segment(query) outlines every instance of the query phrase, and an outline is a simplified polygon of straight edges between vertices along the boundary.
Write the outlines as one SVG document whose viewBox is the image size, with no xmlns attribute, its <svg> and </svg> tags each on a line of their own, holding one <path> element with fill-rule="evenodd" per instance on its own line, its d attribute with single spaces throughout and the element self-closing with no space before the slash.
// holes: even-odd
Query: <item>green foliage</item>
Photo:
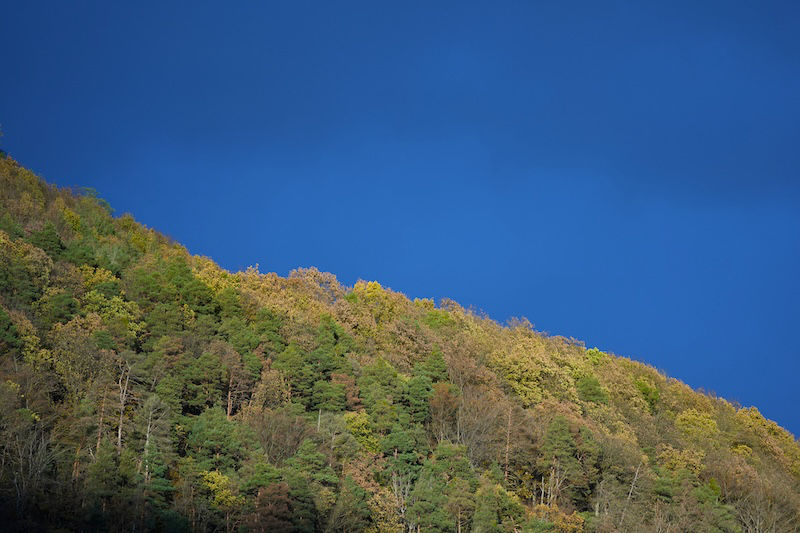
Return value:
<svg viewBox="0 0 800 533">
<path fill-rule="evenodd" d="M 403 406 L 399 403 L 402 398 L 402 380 L 392 365 L 380 357 L 369 365 L 363 368 L 358 383 L 362 400 L 369 416 L 371 425 L 378 433 L 385 434 L 390 430 L 404 411 Z"/>
<path fill-rule="evenodd" d="M 416 479 L 423 457 L 427 456 L 428 446 L 424 434 L 415 427 L 407 427 L 397 423 L 388 434 L 380 441 L 380 449 L 387 459 L 387 469 L 389 473 L 403 478 L 410 481 Z"/>
<path fill-rule="evenodd" d="M 0 217 L 0 231 L 3 231 L 10 236 L 13 240 L 24 237 L 25 233 L 21 225 L 8 213 L 3 213 Z"/>
<path fill-rule="evenodd" d="M 706 484 L 701 484 L 694 489 L 694 496 L 697 502 L 704 520 L 709 523 L 711 531 L 732 532 L 730 533 L 741 531 L 736 519 L 736 511 L 734 507 L 730 505 L 726 505 L 721 502 L 721 489 L 713 478 Z"/>
<path fill-rule="evenodd" d="M 554 523 L 548 521 L 535 518 L 531 518 L 525 526 L 524 531 L 532 533 L 556 533 L 557 531 L 556 527 Z"/>
<path fill-rule="evenodd" d="M 103 326 L 120 346 L 135 347 L 144 326 L 140 323 L 141 313 L 138 306 L 133 302 L 128 302 L 120 296 L 109 296 L 97 289 L 93 289 L 83 296 L 83 311 L 97 313 L 102 320 Z M 101 284 L 98 287 L 107 289 L 110 293 L 114 282 Z"/>
<path fill-rule="evenodd" d="M 563 479 L 564 489 L 573 501 L 586 504 L 591 493 L 591 487 L 597 480 L 598 471 L 597 464 L 600 449 L 591 432 L 586 427 L 581 427 L 576 435 L 570 427 L 569 423 L 563 416 L 558 416 L 550 423 L 545 434 L 543 446 L 543 455 L 539 462 L 540 471 L 546 475 L 552 475 Z"/>
<path fill-rule="evenodd" d="M 437 330 L 449 328 L 456 326 L 456 322 L 448 311 L 439 309 L 435 309 L 427 312 L 423 318 L 423 322 L 430 327 Z"/>
<path fill-rule="evenodd" d="M 328 316 L 323 318 L 322 323 L 317 330 L 315 338 L 315 349 L 309 352 L 294 344 L 290 344 L 275 357 L 274 368 L 282 372 L 290 384 L 292 398 L 301 403 L 310 410 L 340 411 L 344 409 L 346 401 L 346 392 L 343 384 L 330 382 L 333 374 L 339 372 L 346 373 L 350 371 L 345 355 L 353 348 L 353 340 Z M 280 347 L 280 342 L 272 345 Z"/>
<path fill-rule="evenodd" d="M 409 380 L 406 386 L 404 393 L 405 402 L 409 413 L 413 422 L 420 424 L 425 423 L 428 419 L 430 414 L 429 401 L 432 395 L 432 383 L 430 378 L 426 375 L 417 375 Z"/>
<path fill-rule="evenodd" d="M 703 395 L 642 365 L 569 340 L 537 333 L 524 319 L 506 327 L 449 303 L 438 310 L 430 299 L 413 301 L 374 282 L 358 282 L 350 291 L 330 275 L 308 268 L 285 278 L 252 270 L 230 274 L 126 216 L 115 218 L 107 204 L 92 194 L 80 196 L 48 185 L 9 158 L 0 158 L 0 443 L 0 521 L 11 531 L 377 531 L 549 532 L 666 530 L 735 532 L 759 524 L 774 531 L 792 531 L 800 521 L 800 448 L 793 436 L 752 408 L 740 409 L 716 397 Z"/>
<path fill-rule="evenodd" d="M 608 396 L 595 376 L 585 375 L 579 378 L 576 383 L 578 394 L 581 400 L 588 402 L 607 404 L 608 402 Z"/>
<path fill-rule="evenodd" d="M 644 399 L 646 401 L 651 413 L 655 412 L 660 396 L 658 388 L 646 379 L 640 378 L 635 381 L 635 385 Z"/>
<path fill-rule="evenodd" d="M 278 353 L 286 348 L 286 341 L 281 333 L 283 321 L 279 315 L 264 307 L 259 310 L 253 322 L 253 329 L 259 336 L 260 342 L 264 345 L 266 350 L 270 354 Z"/>
<path fill-rule="evenodd" d="M 97 452 L 96 461 L 88 467 L 87 477 L 89 489 L 87 496 L 96 513 L 102 513 L 106 527 L 117 528 L 134 511 L 141 479 L 136 470 L 135 459 L 128 449 L 120 455 L 111 442 L 104 440 Z"/>
<path fill-rule="evenodd" d="M 95 266 L 97 263 L 95 258 L 94 249 L 91 242 L 84 238 L 85 239 L 76 239 L 68 243 L 61 255 L 61 258 L 75 265 L 83 265 L 83 264 Z"/>
<path fill-rule="evenodd" d="M 48 221 L 41 230 L 32 233 L 29 238 L 29 242 L 45 251 L 52 259 L 58 259 L 64 250 L 64 245 L 53 223 Z"/>
<path fill-rule="evenodd" d="M 238 436 L 235 424 L 227 419 L 223 410 L 217 407 L 210 407 L 195 418 L 186 440 L 187 448 L 197 460 L 198 469 L 207 470 L 219 470 L 223 471 L 235 470 L 245 455 L 245 448 Z"/>
<path fill-rule="evenodd" d="M 462 446 L 455 446 L 448 443 L 441 443 L 434 452 L 431 458 L 425 461 L 420 471 L 411 496 L 412 503 L 408 511 L 410 520 L 425 530 L 440 531 L 450 531 L 468 523 L 475 507 L 474 490 L 477 483 L 477 479 L 466 456 L 466 449 Z"/>
<path fill-rule="evenodd" d="M 313 367 L 308 361 L 308 357 L 297 344 L 289 344 L 283 352 L 276 356 L 273 366 L 277 370 L 281 371 L 289 383 L 292 398 L 307 407 L 311 406 L 313 387 L 318 377 Z"/>
<path fill-rule="evenodd" d="M 16 327 L 9 316 L 4 309 L 0 308 L 0 354 L 7 355 L 16 356 L 22 346 L 22 342 L 20 338 Z"/>
<path fill-rule="evenodd" d="M 300 533 L 315 533 L 319 521 L 317 506 L 315 500 L 315 494 L 308 480 L 308 476 L 294 470 L 288 470 L 285 477 L 289 490 L 288 494 L 290 503 L 292 529 L 288 530 Z"/>
<path fill-rule="evenodd" d="M 332 384 L 326 381 L 317 381 L 314 385 L 312 391 L 312 396 L 310 406 L 311 409 L 336 412 L 344 410 L 346 401 L 345 398 L 345 391 L 343 386 L 339 384 Z"/>
<path fill-rule="evenodd" d="M 524 510 L 518 499 L 488 477 L 484 477 L 476 494 L 476 507 L 472 524 L 472 531 L 476 533 L 496 533 L 512 531 L 523 522 Z"/>
<path fill-rule="evenodd" d="M 182 357 L 176 366 L 179 372 L 169 377 L 179 383 L 181 388 L 180 395 L 183 412 L 187 414 L 200 414 L 210 407 L 222 405 L 226 383 L 226 373 L 218 354 L 210 352 L 203 352 L 199 357 L 195 358 L 188 355 Z"/>
<path fill-rule="evenodd" d="M 427 358 L 415 365 L 414 370 L 415 376 L 425 376 L 433 383 L 447 381 L 448 379 L 447 366 L 441 351 L 437 346 Z"/>
<path fill-rule="evenodd" d="M 240 295 L 236 289 L 232 287 L 226 287 L 217 294 L 215 298 L 219 311 L 220 318 L 227 319 L 241 317 L 243 314 Z"/>
<path fill-rule="evenodd" d="M 67 323 L 78 311 L 79 307 L 79 303 L 69 292 L 55 292 L 44 296 L 37 304 L 37 316 L 48 329 L 55 323 Z"/>
<path fill-rule="evenodd" d="M 241 317 L 232 316 L 223 319 L 219 326 L 219 331 L 235 349 L 238 353 L 249 353 L 256 349 L 260 342 L 259 335 L 250 327 L 246 323 Z"/>
<path fill-rule="evenodd" d="M 349 532 L 365 530 L 371 523 L 370 512 L 368 504 L 369 494 L 348 476 L 343 481 L 334 506 L 330 513 L 325 529 L 326 532 Z"/>
</svg>

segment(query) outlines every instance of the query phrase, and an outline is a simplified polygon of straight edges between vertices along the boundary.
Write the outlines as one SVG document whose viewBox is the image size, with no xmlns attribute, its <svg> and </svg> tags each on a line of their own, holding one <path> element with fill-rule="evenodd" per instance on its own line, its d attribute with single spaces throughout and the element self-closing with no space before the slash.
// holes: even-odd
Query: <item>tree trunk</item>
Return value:
<svg viewBox="0 0 800 533">
<path fill-rule="evenodd" d="M 101 408 L 99 418 L 97 440 L 95 451 L 95 458 L 99 450 L 100 445 L 102 436 L 102 431 L 104 418 L 104 414 L 106 398 L 106 391 L 104 387 L 103 395 L 101 403 Z"/>
<path fill-rule="evenodd" d="M 72 479 L 74 483 L 77 480 L 78 476 L 80 460 L 80 452 L 84 441 L 82 440 L 78 446 L 76 450 L 75 458 L 73 464 Z"/>
<path fill-rule="evenodd" d="M 232 387 L 233 389 L 233 376 L 231 375 L 229 382 L 227 396 L 227 419 L 230 420 L 232 412 L 233 402 Z"/>
<path fill-rule="evenodd" d="M 150 480 L 149 475 L 149 460 L 147 456 L 149 448 L 150 438 L 152 426 L 152 411 L 148 413 L 148 419 L 145 442 L 143 452 L 143 460 L 145 468 L 145 472 L 144 479 L 146 484 L 148 484 Z"/>
<path fill-rule="evenodd" d="M 642 463 L 640 462 L 636 469 L 634 477 L 632 481 L 630 489 L 626 499 L 625 505 L 624 505 L 618 528 L 622 527 L 629 502 L 631 498 L 635 485 L 636 481 L 637 481 L 640 469 Z"/>
<path fill-rule="evenodd" d="M 544 475 L 542 475 L 541 484 L 541 490 L 540 505 L 543 505 L 544 503 L 544 494 L 545 490 Z"/>
<path fill-rule="evenodd" d="M 118 450 L 121 450 L 121 444 L 123 423 L 125 407 L 127 399 L 130 376 L 130 368 L 127 371 L 123 370 L 123 372 L 120 376 L 119 384 L 120 390 L 120 411 L 118 423 L 117 440 L 117 446 Z M 125 374 L 125 381 L 123 386 L 122 378 Z"/>
<path fill-rule="evenodd" d="M 510 445 L 511 421 L 511 415 L 512 413 L 510 405 L 508 409 L 507 420 L 506 435 L 505 456 L 504 480 L 507 486 L 508 480 L 509 459 Z"/>
</svg>

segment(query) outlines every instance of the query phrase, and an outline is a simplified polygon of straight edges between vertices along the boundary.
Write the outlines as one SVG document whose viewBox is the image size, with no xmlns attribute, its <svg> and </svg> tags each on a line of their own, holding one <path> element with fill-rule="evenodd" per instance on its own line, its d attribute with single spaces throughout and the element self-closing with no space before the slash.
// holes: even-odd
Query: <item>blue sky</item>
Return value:
<svg viewBox="0 0 800 533">
<path fill-rule="evenodd" d="M 500 319 L 526 315 L 539 329 L 648 362 L 685 382 L 759 409 L 798 435 L 800 430 L 795 390 L 800 372 L 798 332 L 800 276 L 800 3 L 728 2 L 404 2 L 158 3 L 4 2 L 0 19 L 2 146 L 19 161 L 57 184 L 93 187 L 116 208 L 234 270 L 253 264 L 283 274 L 296 267 L 313 265 L 336 274 L 344 283 L 373 278 L 412 297 L 449 297 Z"/>
</svg>

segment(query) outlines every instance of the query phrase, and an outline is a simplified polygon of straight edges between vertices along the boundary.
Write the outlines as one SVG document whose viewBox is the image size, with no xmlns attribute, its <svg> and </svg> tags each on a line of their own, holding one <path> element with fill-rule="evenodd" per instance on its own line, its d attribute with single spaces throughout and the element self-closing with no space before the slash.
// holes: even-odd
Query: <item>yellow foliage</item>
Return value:
<svg viewBox="0 0 800 533">
<path fill-rule="evenodd" d="M 116 296 L 109 299 L 98 291 L 92 290 L 83 297 L 83 307 L 85 311 L 97 313 L 113 335 L 123 337 L 128 340 L 136 339 L 144 329 L 144 324 L 140 322 L 141 312 L 136 302 L 128 301 Z"/>
<path fill-rule="evenodd" d="M 790 471 L 796 478 L 800 479 L 800 448 L 791 434 L 773 421 L 767 419 L 754 407 L 738 409 L 735 418 L 757 436 L 763 448 L 767 450 L 770 454 Z"/>
<path fill-rule="evenodd" d="M 12 322 L 17 329 L 18 334 L 22 343 L 22 354 L 23 360 L 38 370 L 52 362 L 52 353 L 48 350 L 42 348 L 40 339 L 37 334 L 35 327 L 27 317 L 21 311 L 12 311 L 8 313 Z"/>
<path fill-rule="evenodd" d="M 383 487 L 378 487 L 368 502 L 373 523 L 366 531 L 366 533 L 402 533 L 406 531 L 406 527 L 402 522 L 399 515 L 396 510 L 396 500 L 393 494 L 387 489 Z"/>
<path fill-rule="evenodd" d="M 81 217 L 76 213 L 68 207 L 64 207 L 62 214 L 63 217 L 68 226 L 74 231 L 78 231 L 80 229 L 81 221 Z"/>
<path fill-rule="evenodd" d="M 596 365 L 602 364 L 608 360 L 608 355 L 596 348 L 592 348 L 585 351 L 586 358 L 591 364 Z"/>
<path fill-rule="evenodd" d="M 556 530 L 560 533 L 579 533 L 584 531 L 585 519 L 575 512 L 567 514 L 560 510 L 557 505 L 546 505 L 540 504 L 535 506 L 532 513 L 534 517 L 551 522 L 555 525 Z"/>
<path fill-rule="evenodd" d="M 42 250 L 20 239 L 12 240 L 8 234 L 0 229 L 0 256 L 4 256 L 16 263 L 21 263 L 33 280 L 37 287 L 43 287 L 47 285 L 53 267 L 53 263 L 49 256 Z"/>
<path fill-rule="evenodd" d="M 430 311 L 436 308 L 433 299 L 427 298 L 415 298 L 413 302 L 415 306 L 425 311 Z"/>
<path fill-rule="evenodd" d="M 216 470 L 214 471 L 207 471 L 202 473 L 202 478 L 205 485 L 213 495 L 213 501 L 215 506 L 224 511 L 229 511 L 244 503 L 244 498 L 236 494 L 235 487 L 230 478 Z"/>
<path fill-rule="evenodd" d="M 365 304 L 373 316 L 378 327 L 394 318 L 398 307 L 398 303 L 391 292 L 385 289 L 376 281 L 358 281 L 352 289 L 352 293 L 357 296 L 358 302 Z"/>
<path fill-rule="evenodd" d="M 731 446 L 731 452 L 746 459 L 752 457 L 753 451 L 751 447 L 747 445 L 743 444 L 738 444 Z"/>
<path fill-rule="evenodd" d="M 206 257 L 193 257 L 193 272 L 195 276 L 212 290 L 216 294 L 229 287 L 235 287 L 238 283 L 238 279 L 225 270 L 220 267 L 210 259 Z"/>
<path fill-rule="evenodd" d="M 368 417 L 366 412 L 348 412 L 343 416 L 348 429 L 354 437 L 365 450 L 372 453 L 376 453 L 379 449 L 379 443 L 370 426 Z"/>
<path fill-rule="evenodd" d="M 671 471 L 687 470 L 695 475 L 699 475 L 703 468 L 703 461 L 705 454 L 703 451 L 690 449 L 678 450 L 668 444 L 661 447 L 661 450 L 657 457 L 659 465 Z"/>
<path fill-rule="evenodd" d="M 50 335 L 53 346 L 53 361 L 56 372 L 63 377 L 65 384 L 72 388 L 73 393 L 85 381 L 103 369 L 99 365 L 110 362 L 100 354 L 88 349 L 92 344 L 90 340 L 91 335 L 102 327 L 102 319 L 95 313 L 89 313 L 84 317 L 77 316 L 65 324 L 56 323 L 53 327 Z"/>
<path fill-rule="evenodd" d="M 119 279 L 110 271 L 100 267 L 94 268 L 85 264 L 78 267 L 83 278 L 83 288 L 88 291 L 103 283 L 115 281 Z"/>
<path fill-rule="evenodd" d="M 513 328 L 505 343 L 489 355 L 488 365 L 505 379 L 509 386 L 522 400 L 526 407 L 541 402 L 545 397 L 578 402 L 571 375 L 571 368 L 563 364 L 557 364 L 550 351 L 548 343 L 538 334 L 524 324 Z"/>
<path fill-rule="evenodd" d="M 662 386 L 666 389 L 664 394 L 662 394 L 662 401 L 668 409 L 677 412 L 689 409 L 692 409 L 703 412 L 709 412 L 714 409 L 714 405 L 709 397 L 694 390 L 688 385 L 673 378 L 665 379 L 662 375 L 661 378 L 665 382 Z"/>
<path fill-rule="evenodd" d="M 693 408 L 681 412 L 676 418 L 675 422 L 676 426 L 686 437 L 695 442 L 713 439 L 717 436 L 719 431 L 715 420 L 709 415 L 698 411 Z"/>
</svg>

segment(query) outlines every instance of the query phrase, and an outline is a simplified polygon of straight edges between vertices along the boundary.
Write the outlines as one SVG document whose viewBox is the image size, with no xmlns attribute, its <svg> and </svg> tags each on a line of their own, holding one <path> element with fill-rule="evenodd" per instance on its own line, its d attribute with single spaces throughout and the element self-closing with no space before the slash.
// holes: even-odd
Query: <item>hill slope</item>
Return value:
<svg viewBox="0 0 800 533">
<path fill-rule="evenodd" d="M 800 518 L 800 446 L 790 434 L 757 412 L 699 392 L 640 363 L 585 347 L 575 340 L 541 335 L 522 319 L 504 326 L 449 301 L 413 300 L 371 281 L 345 288 L 330 274 L 303 268 L 284 278 L 252 269 L 232 274 L 136 222 L 129 214 L 116 218 L 103 200 L 50 186 L 8 157 L 0 158 L 0 520 L 13 530 L 397 531 L 796 531 Z"/>
</svg>

